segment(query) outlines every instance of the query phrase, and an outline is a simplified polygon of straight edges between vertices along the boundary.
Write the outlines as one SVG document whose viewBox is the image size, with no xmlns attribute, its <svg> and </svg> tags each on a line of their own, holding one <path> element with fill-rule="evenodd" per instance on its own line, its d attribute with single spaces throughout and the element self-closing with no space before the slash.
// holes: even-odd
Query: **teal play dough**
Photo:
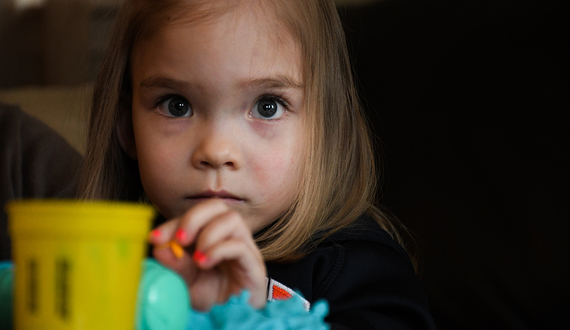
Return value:
<svg viewBox="0 0 570 330">
<path fill-rule="evenodd" d="M 155 330 L 162 329 L 181 330 L 186 329 L 187 317 L 190 310 L 189 296 L 187 288 L 183 280 L 176 273 L 161 265 L 153 259 L 146 259 L 143 263 L 143 271 L 139 286 L 136 314 L 136 330 Z"/>
<path fill-rule="evenodd" d="M 248 302 L 249 296 L 249 292 L 245 291 L 240 295 L 231 297 L 227 303 L 214 306 L 208 313 L 202 313 L 195 311 L 190 311 L 188 321 L 187 330 L 197 329 L 216 330 L 242 330 L 261 329 L 284 330 L 325 330 L 330 328 L 323 320 L 328 312 L 328 304 L 324 301 L 319 301 L 315 303 L 310 311 L 306 310 L 302 300 L 297 296 L 287 300 L 277 300 L 268 302 L 265 308 L 258 310 L 254 309 Z"/>
<path fill-rule="evenodd" d="M 316 302 L 310 311 L 306 310 L 303 301 L 297 296 L 287 300 L 269 301 L 264 309 L 255 309 L 249 303 L 249 294 L 246 290 L 239 295 L 231 297 L 226 303 L 216 305 L 208 312 L 199 312 L 191 309 L 189 305 L 189 299 L 187 287 L 181 278 L 175 273 L 151 259 L 147 259 L 144 263 L 143 275 L 139 290 L 139 308 L 137 308 L 137 330 L 179 329 L 192 330 L 196 329 L 205 330 L 220 330 L 224 329 L 239 330 L 265 329 L 280 330 L 324 330 L 330 327 L 323 321 L 328 312 L 328 304 L 324 301 Z"/>
<path fill-rule="evenodd" d="M 0 262 L 0 329 L 12 329 L 12 316 L 13 310 L 12 306 L 13 302 L 13 267 L 11 262 Z"/>
</svg>

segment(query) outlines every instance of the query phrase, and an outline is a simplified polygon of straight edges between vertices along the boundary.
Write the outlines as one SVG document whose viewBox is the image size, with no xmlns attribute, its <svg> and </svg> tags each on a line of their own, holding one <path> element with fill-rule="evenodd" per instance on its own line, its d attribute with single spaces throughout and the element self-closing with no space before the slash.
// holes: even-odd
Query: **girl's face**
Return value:
<svg viewBox="0 0 570 330">
<path fill-rule="evenodd" d="M 131 152 L 138 160 L 142 184 L 150 200 L 165 217 L 169 218 L 180 215 L 190 207 L 208 198 L 221 198 L 233 209 L 240 213 L 253 232 L 260 230 L 285 212 L 295 199 L 302 170 L 304 123 L 304 91 L 300 63 L 300 52 L 291 36 L 278 26 L 276 18 L 263 12 L 238 9 L 199 23 L 178 23 L 161 28 L 157 33 L 137 44 L 132 55 L 132 70 L 133 94 L 132 113 L 135 147 Z"/>
</svg>

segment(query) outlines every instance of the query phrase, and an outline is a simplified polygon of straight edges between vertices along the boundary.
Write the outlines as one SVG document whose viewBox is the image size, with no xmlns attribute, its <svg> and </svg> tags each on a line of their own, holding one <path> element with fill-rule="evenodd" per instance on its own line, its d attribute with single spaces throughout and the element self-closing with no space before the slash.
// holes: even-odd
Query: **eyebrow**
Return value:
<svg viewBox="0 0 570 330">
<path fill-rule="evenodd" d="M 279 76 L 272 77 L 255 79 L 244 84 L 248 86 L 260 89 L 267 88 L 289 88 L 300 89 L 305 88 L 303 84 L 290 78 L 290 77 L 282 75 L 277 75 Z"/>
<path fill-rule="evenodd" d="M 304 88 L 304 85 L 297 81 L 287 76 L 281 75 L 277 75 L 279 76 L 271 77 L 254 79 L 250 81 L 245 81 L 239 85 L 257 89 L 272 88 L 281 88 L 285 89 L 287 88 L 300 89 Z M 138 85 L 143 89 L 158 88 L 185 89 L 193 85 L 193 84 L 180 80 L 159 76 L 152 76 L 145 79 Z"/>
<path fill-rule="evenodd" d="M 186 82 L 174 79 L 164 77 L 160 76 L 152 76 L 145 79 L 138 85 L 143 89 L 158 88 L 163 88 L 180 89 L 188 87 L 190 84 Z"/>
</svg>

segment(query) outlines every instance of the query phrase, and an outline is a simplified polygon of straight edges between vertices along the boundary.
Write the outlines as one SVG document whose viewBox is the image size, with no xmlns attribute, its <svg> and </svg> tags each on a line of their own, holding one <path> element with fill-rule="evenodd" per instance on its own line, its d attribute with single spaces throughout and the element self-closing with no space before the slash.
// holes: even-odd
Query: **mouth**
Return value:
<svg viewBox="0 0 570 330">
<path fill-rule="evenodd" d="M 208 199 L 217 198 L 229 203 L 237 203 L 246 201 L 243 198 L 236 196 L 224 190 L 218 191 L 207 190 L 196 195 L 192 195 L 187 197 L 187 199 L 195 201 L 207 200 Z"/>
</svg>

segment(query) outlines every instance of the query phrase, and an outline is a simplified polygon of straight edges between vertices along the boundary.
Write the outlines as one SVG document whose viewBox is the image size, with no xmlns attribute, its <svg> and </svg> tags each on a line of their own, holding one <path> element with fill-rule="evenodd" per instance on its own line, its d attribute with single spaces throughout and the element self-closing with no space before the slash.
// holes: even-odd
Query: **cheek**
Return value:
<svg viewBox="0 0 570 330">
<path fill-rule="evenodd" d="M 183 161 L 181 152 L 178 148 L 178 144 L 174 143 L 164 143 L 168 141 L 155 136 L 153 130 L 148 130 L 143 134 L 138 135 L 135 131 L 135 138 L 140 175 L 143 186 L 149 197 L 153 201 L 152 195 L 157 195 L 161 196 L 167 194 L 171 185 L 176 182 L 176 177 L 179 172 L 176 166 Z"/>
<path fill-rule="evenodd" d="M 155 181 L 159 182 L 167 179 L 167 173 L 172 173 L 172 169 L 170 165 L 174 163 L 172 162 L 167 155 L 162 155 L 163 150 L 156 149 L 154 153 L 150 150 L 145 150 L 146 152 L 139 152 L 139 168 L 142 181 Z M 146 153 L 149 151 L 151 153 Z"/>
<path fill-rule="evenodd" d="M 151 149 L 147 148 L 143 154 L 139 158 L 139 169 L 141 181 L 144 191 L 151 202 L 163 216 L 170 218 L 179 215 L 181 211 L 176 201 L 180 199 L 180 194 L 184 193 L 184 186 L 183 173 L 181 173 L 180 168 L 175 166 L 181 162 L 173 157 L 176 155 L 163 148 Z"/>
<path fill-rule="evenodd" d="M 291 148 L 274 148 L 258 154 L 257 157 L 252 157 L 251 163 L 256 182 L 260 189 L 268 192 L 268 195 L 277 195 L 285 193 L 289 195 L 294 194 L 293 188 L 299 180 L 301 175 L 301 148 L 293 147 Z"/>
<path fill-rule="evenodd" d="M 166 165 L 171 163 L 167 161 L 162 161 L 163 157 L 155 154 L 154 157 L 149 157 L 151 154 L 144 152 L 139 152 L 139 170 L 142 184 L 145 191 L 151 200 L 155 203 L 153 195 L 162 195 L 165 193 L 163 185 L 169 182 L 168 177 L 165 173 L 172 173 Z"/>
</svg>

